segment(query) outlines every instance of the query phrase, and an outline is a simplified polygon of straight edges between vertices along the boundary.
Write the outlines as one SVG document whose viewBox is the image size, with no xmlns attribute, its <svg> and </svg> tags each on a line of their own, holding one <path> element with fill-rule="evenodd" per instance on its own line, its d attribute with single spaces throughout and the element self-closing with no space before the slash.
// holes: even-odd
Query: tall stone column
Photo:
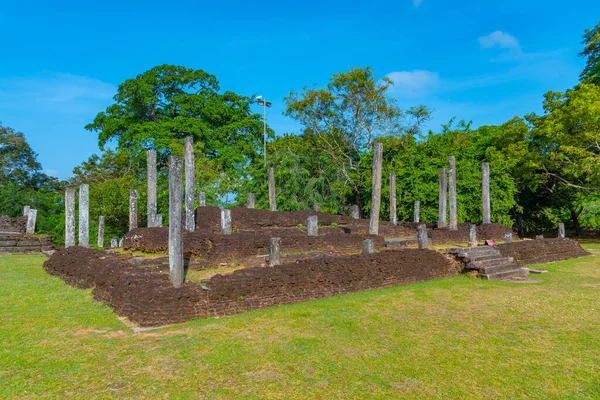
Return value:
<svg viewBox="0 0 600 400">
<path fill-rule="evenodd" d="M 182 181 L 182 169 L 183 165 L 181 158 L 174 156 L 169 156 L 169 240 L 168 244 L 169 252 L 169 256 L 170 278 L 173 285 L 177 288 L 183 285 L 185 277 L 183 253 L 182 211 L 183 192 Z"/>
<path fill-rule="evenodd" d="M 420 221 L 420 201 L 418 200 L 414 202 L 414 221 L 415 223 L 419 223 Z"/>
<path fill-rule="evenodd" d="M 421 249 L 428 249 L 428 232 L 427 228 L 425 224 L 422 224 L 417 227 L 417 232 L 418 248 Z"/>
<path fill-rule="evenodd" d="M 97 240 L 97 244 L 99 248 L 103 248 L 104 246 L 104 235 L 105 221 L 105 217 L 100 215 L 99 219 L 98 236 Z"/>
<path fill-rule="evenodd" d="M 229 209 L 221 209 L 221 234 L 224 235 L 231 235 L 232 233 L 232 223 L 231 210 Z"/>
<path fill-rule="evenodd" d="M 491 218 L 490 195 L 490 174 L 489 163 L 485 162 L 482 165 L 482 205 L 483 223 L 487 224 L 491 223 Z"/>
<path fill-rule="evenodd" d="M 474 224 L 470 224 L 469 227 L 469 247 L 477 247 L 478 242 L 477 241 L 477 226 Z"/>
<path fill-rule="evenodd" d="M 268 181 L 269 199 L 270 211 L 276 211 L 276 193 L 275 184 L 274 169 L 269 167 L 268 172 Z"/>
<path fill-rule="evenodd" d="M 449 156 L 449 187 L 450 219 L 449 230 L 458 230 L 457 211 L 457 203 L 456 180 L 456 165 L 454 156 Z"/>
<path fill-rule="evenodd" d="M 307 219 L 307 224 L 308 236 L 318 236 L 318 216 L 309 216 Z"/>
<path fill-rule="evenodd" d="M 367 239 L 362 241 L 362 254 L 365 255 L 373 254 L 374 252 L 374 243 L 372 239 Z"/>
<path fill-rule="evenodd" d="M 203 207 L 206 206 L 206 197 L 205 192 L 201 191 L 199 194 L 199 206 Z"/>
<path fill-rule="evenodd" d="M 88 184 L 81 184 L 79 191 L 79 246 L 89 247 L 89 188 Z"/>
<path fill-rule="evenodd" d="M 558 226 L 558 237 L 561 238 L 565 238 L 566 236 L 565 231 L 565 227 L 564 223 L 559 223 Z"/>
<path fill-rule="evenodd" d="M 163 218 L 162 214 L 158 214 L 157 213 L 155 222 L 156 220 L 155 226 L 158 227 L 162 227 L 163 225 Z"/>
<path fill-rule="evenodd" d="M 195 180 L 194 159 L 193 139 L 190 135 L 185 138 L 184 148 L 185 164 L 185 229 L 188 231 L 195 231 L 194 202 L 194 184 Z"/>
<path fill-rule="evenodd" d="M 353 205 L 351 208 L 351 215 L 353 219 L 360 219 L 360 210 L 358 206 L 359 205 Z"/>
<path fill-rule="evenodd" d="M 276 266 L 281 264 L 281 238 L 276 237 L 274 238 L 270 238 L 269 243 L 269 266 Z"/>
<path fill-rule="evenodd" d="M 129 231 L 137 228 L 138 226 L 137 204 L 138 196 L 138 191 L 133 189 L 130 190 L 129 215 Z"/>
<path fill-rule="evenodd" d="M 372 148 L 374 152 L 372 170 L 372 197 L 370 215 L 369 235 L 378 235 L 379 221 L 380 211 L 381 195 L 382 173 L 382 157 L 383 145 L 377 141 Z"/>
<path fill-rule="evenodd" d="M 390 176 L 390 222 L 395 225 L 397 224 L 396 192 L 396 177 L 395 173 L 391 173 Z"/>
<path fill-rule="evenodd" d="M 29 214 L 30 207 L 29 205 L 25 205 L 23 208 L 23 216 L 27 217 Z"/>
<path fill-rule="evenodd" d="M 157 177 L 156 154 L 156 150 L 148 150 L 147 153 L 147 227 L 156 227 L 157 203 Z"/>
<path fill-rule="evenodd" d="M 439 178 L 439 197 L 438 220 L 438 228 L 445 228 L 447 225 L 447 177 L 447 173 L 446 168 L 441 168 Z"/>
<path fill-rule="evenodd" d="M 247 196 L 247 208 L 254 209 L 255 207 L 255 197 L 254 193 L 248 193 Z"/>
<path fill-rule="evenodd" d="M 37 211 L 36 209 L 32 209 L 30 208 L 28 212 L 26 228 L 26 234 L 31 235 L 35 233 L 36 220 L 37 216 Z"/>
<path fill-rule="evenodd" d="M 67 188 L 65 192 L 65 247 L 75 246 L 75 188 Z"/>
</svg>

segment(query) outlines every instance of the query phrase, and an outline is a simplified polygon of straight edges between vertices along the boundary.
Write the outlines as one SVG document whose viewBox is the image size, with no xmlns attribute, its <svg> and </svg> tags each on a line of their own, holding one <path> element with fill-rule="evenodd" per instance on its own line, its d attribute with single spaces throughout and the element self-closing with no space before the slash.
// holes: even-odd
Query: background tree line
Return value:
<svg viewBox="0 0 600 400">
<path fill-rule="evenodd" d="M 448 155 L 457 157 L 458 221 L 481 221 L 481 162 L 488 161 L 491 168 L 492 221 L 514 226 L 522 235 L 554 228 L 559 220 L 576 230 L 600 227 L 600 24 L 584 32 L 582 56 L 587 60 L 579 84 L 565 92 L 549 92 L 544 95 L 543 113 L 515 117 L 501 125 L 472 128 L 470 122 L 451 120 L 437 131 L 423 129 L 431 114 L 424 104 L 402 110 L 388 94 L 392 81 L 376 77 L 370 68 L 355 68 L 333 75 L 325 88 L 304 88 L 287 96 L 285 114 L 300 123 L 304 130 L 298 135 L 275 133 L 268 127 L 268 167 L 275 167 L 279 210 L 310 209 L 317 202 L 325 212 L 346 213 L 356 203 L 367 216 L 370 208 L 372 145 L 376 140 L 384 144 L 384 177 L 382 219 L 389 215 L 389 172 L 397 174 L 398 220 L 411 220 L 414 201 L 421 200 L 422 220 L 437 220 L 439 168 L 447 167 Z M 120 84 L 113 103 L 85 128 L 98 135 L 101 154 L 92 156 L 74 169 L 74 176 L 64 183 L 42 173 L 34 153 L 21 133 L 0 125 L 0 166 L 3 172 L 0 183 L 0 214 L 21 215 L 22 205 L 29 204 L 39 210 L 38 232 L 52 234 L 58 244 L 64 240 L 64 187 L 90 184 L 90 209 L 92 235 L 97 228 L 97 216 L 106 216 L 106 237 L 119 237 L 127 230 L 129 190 L 139 191 L 139 221 L 146 221 L 146 149 L 156 149 L 158 161 L 158 209 L 167 223 L 168 198 L 167 161 L 169 154 L 183 155 L 183 137 L 193 135 L 195 147 L 197 191 L 205 191 L 209 204 L 225 206 L 244 205 L 247 192 L 255 192 L 258 208 L 268 208 L 266 169 L 262 161 L 262 116 L 250 110 L 256 98 L 221 90 L 215 76 L 202 71 L 162 64 Z"/>
</svg>

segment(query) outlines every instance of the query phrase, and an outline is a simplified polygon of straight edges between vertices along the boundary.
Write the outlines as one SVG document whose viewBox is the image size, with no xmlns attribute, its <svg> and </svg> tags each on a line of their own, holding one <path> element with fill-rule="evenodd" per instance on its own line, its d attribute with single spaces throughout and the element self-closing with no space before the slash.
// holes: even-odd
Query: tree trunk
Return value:
<svg viewBox="0 0 600 400">
<path fill-rule="evenodd" d="M 583 207 L 580 207 L 577 211 L 574 207 L 570 206 L 569 205 L 569 210 L 571 218 L 572 221 L 575 229 L 575 234 L 578 238 L 581 234 L 581 230 L 579 221 L 579 217 L 583 210 Z"/>
</svg>

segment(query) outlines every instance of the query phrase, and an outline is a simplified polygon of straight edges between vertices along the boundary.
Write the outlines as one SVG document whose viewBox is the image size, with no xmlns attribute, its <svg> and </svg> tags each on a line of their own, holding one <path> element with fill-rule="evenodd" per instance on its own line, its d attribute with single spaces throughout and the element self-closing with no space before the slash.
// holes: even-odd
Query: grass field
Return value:
<svg viewBox="0 0 600 400">
<path fill-rule="evenodd" d="M 42 256 L 0 256 L 0 398 L 238 398 L 295 399 L 367 398 L 544 399 L 600 399 L 600 243 L 585 243 L 594 256 L 542 266 L 551 272 L 538 277 L 541 282 L 533 284 L 482 281 L 462 276 L 424 283 L 358 293 L 247 313 L 220 319 L 196 320 L 183 324 L 135 334 L 106 306 L 92 300 L 90 292 L 72 288 L 42 271 Z"/>
</svg>

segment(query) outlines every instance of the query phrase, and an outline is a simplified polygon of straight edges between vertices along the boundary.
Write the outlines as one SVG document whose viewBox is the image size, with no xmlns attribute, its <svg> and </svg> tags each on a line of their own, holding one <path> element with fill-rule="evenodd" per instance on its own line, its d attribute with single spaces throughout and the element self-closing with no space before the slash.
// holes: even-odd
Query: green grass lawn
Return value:
<svg viewBox="0 0 600 400">
<path fill-rule="evenodd" d="M 93 300 L 90 291 L 75 289 L 42 271 L 42 256 L 0 256 L 0 398 L 239 398 L 302 399 L 364 398 L 549 399 L 600 399 L 600 243 L 585 243 L 595 256 L 541 266 L 551 272 L 538 277 L 541 283 L 529 284 L 478 280 L 462 276 L 437 281 L 358 293 L 242 314 L 220 319 L 196 320 L 183 324 L 135 334 L 108 307 Z"/>
</svg>

